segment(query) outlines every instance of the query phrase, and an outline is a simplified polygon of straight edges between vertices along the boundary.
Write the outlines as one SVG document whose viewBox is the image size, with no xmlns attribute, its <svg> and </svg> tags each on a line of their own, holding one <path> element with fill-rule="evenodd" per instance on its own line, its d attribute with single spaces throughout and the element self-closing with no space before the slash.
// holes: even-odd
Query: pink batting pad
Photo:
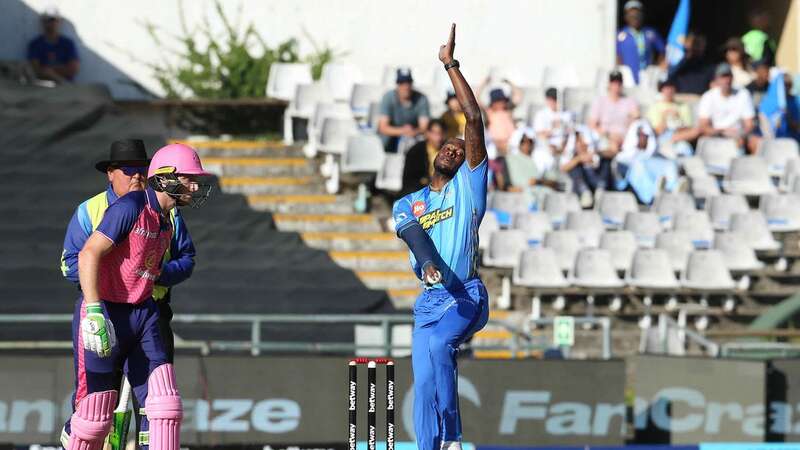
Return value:
<svg viewBox="0 0 800 450">
<path fill-rule="evenodd" d="M 182 416 L 182 405 L 180 396 L 176 386 L 174 369 L 172 364 L 165 364 L 156 368 L 150 375 L 148 381 L 148 394 L 145 409 L 149 422 L 149 450 L 180 450 L 180 424 Z"/>
<path fill-rule="evenodd" d="M 89 394 L 80 401 L 76 410 L 73 414 L 70 423 L 71 431 L 67 450 L 98 450 L 102 449 L 105 437 L 110 430 L 113 412 L 117 402 L 117 392 L 112 390 Z"/>
</svg>

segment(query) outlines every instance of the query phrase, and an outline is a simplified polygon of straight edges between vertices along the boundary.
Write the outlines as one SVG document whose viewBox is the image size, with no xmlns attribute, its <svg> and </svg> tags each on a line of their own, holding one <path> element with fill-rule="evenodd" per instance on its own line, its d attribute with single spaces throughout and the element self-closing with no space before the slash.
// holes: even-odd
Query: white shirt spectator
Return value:
<svg viewBox="0 0 800 450">
<path fill-rule="evenodd" d="M 566 111 L 555 111 L 546 106 L 536 112 L 533 123 L 533 129 L 537 135 L 543 132 L 550 132 L 550 136 L 547 143 L 558 147 L 562 145 L 565 134 L 565 130 L 572 122 L 572 116 L 570 112 Z"/>
<path fill-rule="evenodd" d="M 546 147 L 539 147 L 534 149 L 532 156 L 537 167 L 542 173 L 557 169 L 561 166 L 572 160 L 575 152 L 575 131 L 566 136 L 567 141 L 563 152 L 558 156 L 554 155 L 550 148 Z M 587 126 L 583 125 L 578 125 L 575 129 L 586 143 L 590 152 L 594 153 L 594 159 L 595 163 L 599 162 L 599 157 L 595 152 L 597 147 L 598 137 L 596 133 Z"/>
<path fill-rule="evenodd" d="M 620 151 L 615 158 L 618 163 L 629 165 L 636 159 L 641 158 L 646 159 L 654 155 L 657 149 L 657 138 L 654 131 L 650 125 L 646 120 L 637 120 L 631 124 L 627 132 Z M 639 133 L 640 129 L 647 137 L 647 142 L 645 148 L 639 148 Z"/>
<path fill-rule="evenodd" d="M 746 89 L 733 89 L 728 97 L 723 96 L 719 88 L 713 88 L 703 94 L 700 100 L 698 108 L 698 117 L 702 119 L 710 119 L 711 125 L 714 129 L 742 128 L 742 120 L 752 119 L 755 115 L 754 108 L 750 94 Z"/>
</svg>

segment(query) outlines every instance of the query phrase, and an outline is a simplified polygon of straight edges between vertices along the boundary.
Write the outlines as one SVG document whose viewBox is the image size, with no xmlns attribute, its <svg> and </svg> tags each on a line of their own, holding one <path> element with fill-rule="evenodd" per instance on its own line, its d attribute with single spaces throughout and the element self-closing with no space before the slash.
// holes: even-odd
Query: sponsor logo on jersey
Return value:
<svg viewBox="0 0 800 450">
<path fill-rule="evenodd" d="M 454 214 L 454 209 L 455 208 L 451 207 L 444 210 L 437 209 L 427 214 L 420 216 L 418 220 L 423 229 L 423 230 L 427 230 L 438 223 L 445 220 L 452 218 Z"/>
<path fill-rule="evenodd" d="M 412 212 L 414 216 L 418 218 L 424 213 L 426 209 L 426 203 L 422 201 L 418 201 L 413 204 L 412 208 Z"/>
</svg>

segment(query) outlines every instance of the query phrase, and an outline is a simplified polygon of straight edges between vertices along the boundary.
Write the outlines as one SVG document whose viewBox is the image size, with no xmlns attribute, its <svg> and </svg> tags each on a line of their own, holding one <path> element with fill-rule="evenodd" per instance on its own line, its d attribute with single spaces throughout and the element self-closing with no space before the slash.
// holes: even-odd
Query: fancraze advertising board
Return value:
<svg viewBox="0 0 800 450">
<path fill-rule="evenodd" d="M 341 358 L 213 357 L 178 357 L 176 369 L 184 406 L 182 441 L 188 447 L 244 443 L 295 444 L 346 442 L 348 394 L 347 360 Z M 459 390 L 465 440 L 478 444 L 522 446 L 541 445 L 622 444 L 624 439 L 624 363 L 620 361 L 559 361 L 461 360 L 459 364 Z M 0 360 L 0 441 L 18 444 L 57 442 L 64 421 L 71 412 L 70 398 L 73 380 L 72 359 L 63 357 L 22 357 L 2 356 Z M 400 359 L 396 367 L 396 437 L 398 441 L 413 441 L 413 398 L 410 360 Z M 358 374 L 359 439 L 365 439 L 367 388 L 366 369 Z M 384 439 L 385 381 L 383 369 L 378 369 L 378 439 Z"/>
</svg>

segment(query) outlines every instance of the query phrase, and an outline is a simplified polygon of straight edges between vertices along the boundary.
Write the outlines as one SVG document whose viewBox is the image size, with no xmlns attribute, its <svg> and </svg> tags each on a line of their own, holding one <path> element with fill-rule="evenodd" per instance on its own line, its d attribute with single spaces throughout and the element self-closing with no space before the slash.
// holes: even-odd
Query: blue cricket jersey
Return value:
<svg viewBox="0 0 800 450">
<path fill-rule="evenodd" d="M 453 179 L 444 186 L 440 192 L 433 191 L 428 187 L 407 195 L 395 202 L 393 209 L 393 215 L 398 235 L 414 221 L 418 222 L 431 239 L 439 255 L 434 261 L 442 272 L 443 282 L 433 288 L 454 287 L 478 276 L 478 230 L 486 209 L 488 163 L 485 158 L 481 163 L 471 170 L 467 161 L 462 164 Z M 415 259 L 413 253 L 409 252 L 411 265 L 417 277 L 422 280 L 421 268 Z"/>
</svg>

